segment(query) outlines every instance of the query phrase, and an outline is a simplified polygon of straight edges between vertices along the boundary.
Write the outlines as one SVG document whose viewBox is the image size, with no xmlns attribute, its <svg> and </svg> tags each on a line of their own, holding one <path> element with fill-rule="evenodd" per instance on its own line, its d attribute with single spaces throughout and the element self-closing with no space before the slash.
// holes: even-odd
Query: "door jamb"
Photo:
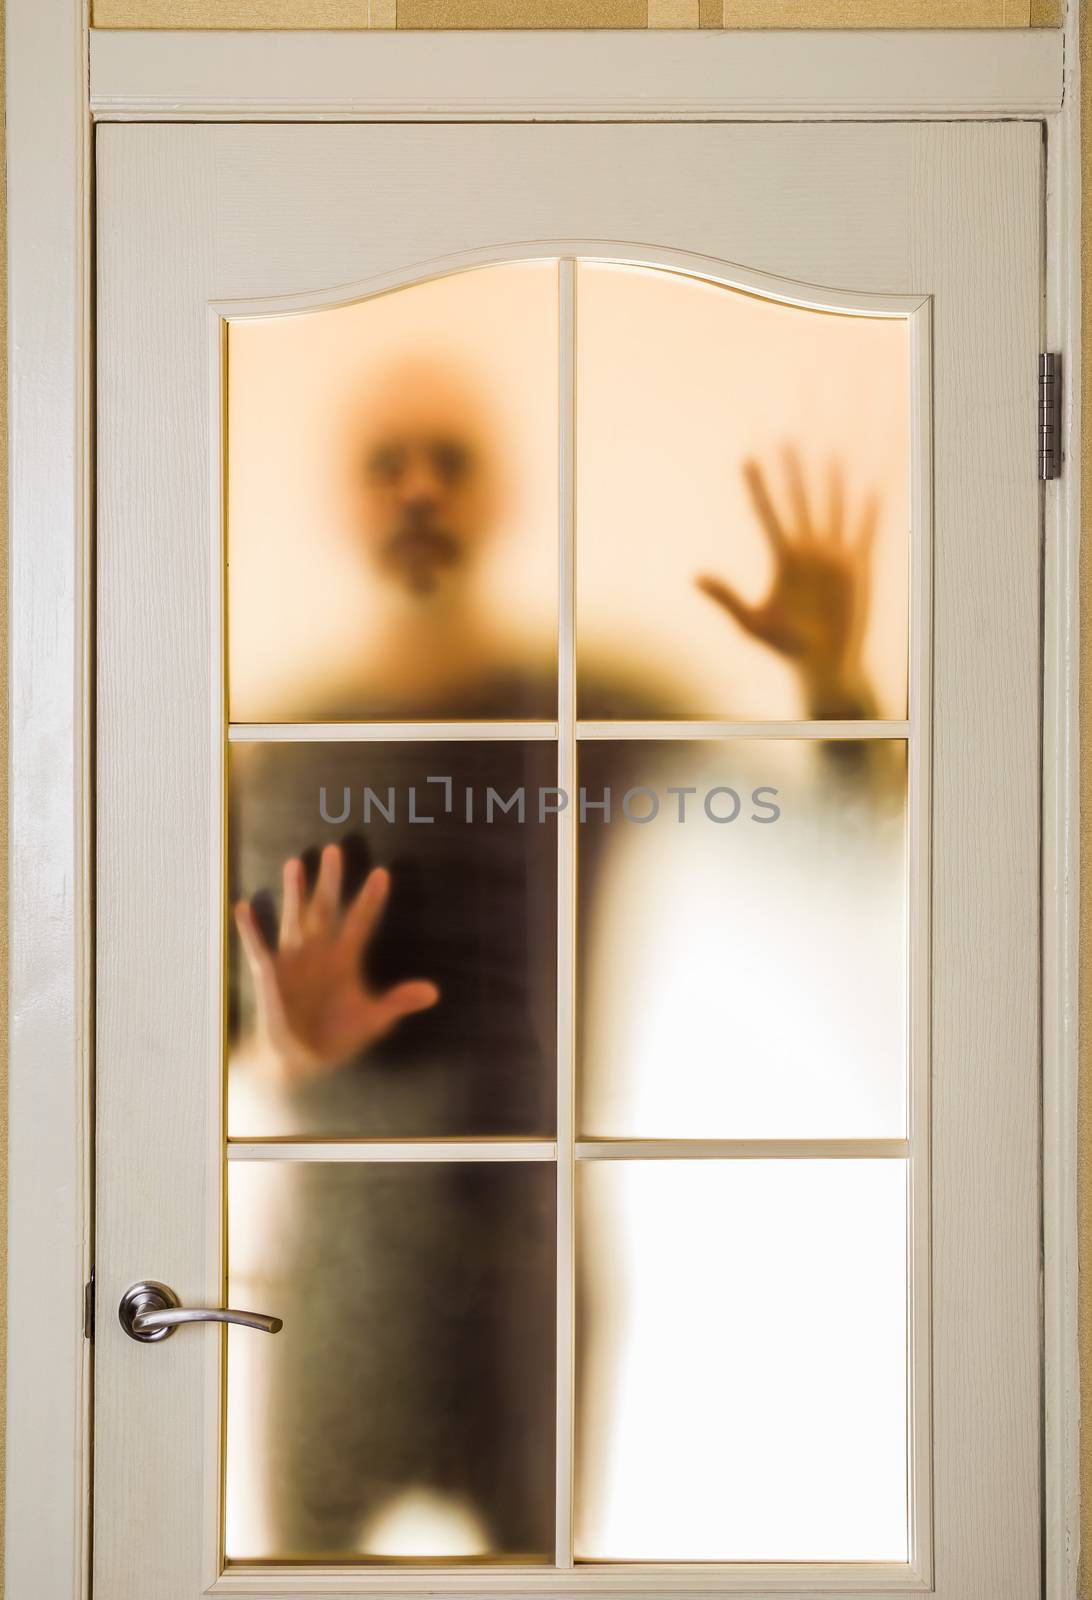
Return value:
<svg viewBox="0 0 1092 1600">
<path fill-rule="evenodd" d="M 1060 481 L 1044 484 L 1042 894 L 1042 1086 L 1044 1481 L 1044 1593 L 1047 1600 L 1076 1600 L 1081 1529 L 1080 1482 L 1080 1369 L 1078 1335 L 1078 1185 L 1079 969 L 1081 834 L 1080 724 L 1082 449 L 1082 239 L 1080 6 L 1073 0 L 1066 7 L 1063 101 L 1059 112 L 1045 123 L 1046 198 L 1043 348 L 1064 352 L 1062 435 L 1065 453 Z"/>
<path fill-rule="evenodd" d="M 91 631 L 91 128 L 87 94 L 87 0 L 11 0 L 6 12 L 7 214 L 8 233 L 9 847 L 7 1368 L 5 1590 L 11 1600 L 77 1600 L 87 1592 L 89 1553 L 91 1390 L 90 1346 L 83 1336 L 84 1288 L 91 1262 L 91 747 L 89 650 Z"/>
</svg>

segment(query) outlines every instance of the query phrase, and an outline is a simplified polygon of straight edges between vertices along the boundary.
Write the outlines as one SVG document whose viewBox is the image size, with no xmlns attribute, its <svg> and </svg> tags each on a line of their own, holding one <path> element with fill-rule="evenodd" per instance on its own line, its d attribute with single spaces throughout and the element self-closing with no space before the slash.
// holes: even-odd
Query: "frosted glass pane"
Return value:
<svg viewBox="0 0 1092 1600">
<path fill-rule="evenodd" d="M 550 1135 L 556 1114 L 556 832 L 553 816 L 538 818 L 538 791 L 556 784 L 556 748 L 547 741 L 327 743 L 276 741 L 230 747 L 229 890 L 235 909 L 229 947 L 229 1131 L 232 1137 L 304 1136 L 406 1138 Z M 331 856 L 342 881 L 327 917 L 322 910 L 323 863 Z M 239 903 L 249 907 L 258 954 L 239 935 Z M 286 871 L 303 879 L 293 917 Z M 385 901 L 368 913 L 363 898 L 385 887 Z"/>
<path fill-rule="evenodd" d="M 229 1333 L 227 1373 L 226 1552 L 229 1559 L 545 1559 L 554 1546 L 554 1172 L 548 1164 L 233 1163 L 229 1169 L 229 1302 L 275 1310 L 285 1325 L 275 1337 Z"/>
<path fill-rule="evenodd" d="M 577 1166 L 580 1226 L 576 1552 L 581 1559 L 636 1560 L 904 1561 L 907 1557 L 906 1170 L 902 1161 L 601 1161 Z"/>
<path fill-rule="evenodd" d="M 905 320 L 832 315 L 779 304 L 672 272 L 584 262 L 577 271 L 576 489 L 579 710 L 585 718 L 694 717 L 759 718 L 904 716 L 906 703 L 909 432 L 908 326 Z M 782 538 L 765 526 L 758 503 L 764 487 Z M 698 586 L 704 576 L 720 586 L 713 595 Z M 749 489 L 748 462 L 762 477 Z"/>
<path fill-rule="evenodd" d="M 580 743 L 579 770 L 585 805 L 579 853 L 578 1118 L 584 1136 L 677 1138 L 902 1137 L 906 1130 L 907 995 L 904 745 L 895 741 L 714 740 Z M 611 820 L 599 807 L 610 790 Z"/>
<path fill-rule="evenodd" d="M 336 309 L 229 324 L 227 460 L 229 711 L 235 722 L 549 716 L 556 715 L 557 424 L 558 264 L 546 261 L 495 266 L 449 276 Z"/>
</svg>

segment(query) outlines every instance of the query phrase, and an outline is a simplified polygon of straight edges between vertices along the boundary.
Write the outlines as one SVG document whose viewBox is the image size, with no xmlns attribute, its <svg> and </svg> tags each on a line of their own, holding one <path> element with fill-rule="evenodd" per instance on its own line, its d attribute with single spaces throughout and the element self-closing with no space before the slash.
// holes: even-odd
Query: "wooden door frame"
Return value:
<svg viewBox="0 0 1092 1600">
<path fill-rule="evenodd" d="M 94 123 L 104 120 L 580 120 L 1037 119 L 1046 129 L 1047 191 L 1044 347 L 1062 351 L 1067 468 L 1044 492 L 1045 558 L 1043 780 L 1044 1571 L 1046 1600 L 1075 1600 L 1078 1545 L 1077 1187 L 1076 1168 L 1079 834 L 1078 737 L 1080 442 L 1080 128 L 1076 5 L 1064 30 L 876 32 L 360 33 L 93 32 L 82 0 L 7 0 L 10 466 L 10 1017 L 7 1448 L 5 1592 L 9 1600 L 75 1600 L 88 1592 L 92 1348 L 84 1333 L 85 1287 L 92 1266 L 92 589 L 91 310 Z"/>
</svg>

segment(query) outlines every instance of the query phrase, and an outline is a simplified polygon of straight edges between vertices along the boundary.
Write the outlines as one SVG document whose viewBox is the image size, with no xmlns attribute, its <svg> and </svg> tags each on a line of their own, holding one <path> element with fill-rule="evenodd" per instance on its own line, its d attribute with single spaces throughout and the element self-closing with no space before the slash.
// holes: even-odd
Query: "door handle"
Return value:
<svg viewBox="0 0 1092 1600">
<path fill-rule="evenodd" d="M 170 1287 L 155 1281 L 140 1281 L 130 1286 L 123 1295 L 118 1308 L 119 1322 L 129 1337 L 139 1342 L 156 1342 L 170 1337 L 178 1326 L 188 1323 L 205 1322 L 234 1324 L 273 1334 L 281 1330 L 284 1322 L 278 1317 L 249 1311 L 225 1308 L 187 1308 L 182 1306 L 177 1296 Z"/>
</svg>

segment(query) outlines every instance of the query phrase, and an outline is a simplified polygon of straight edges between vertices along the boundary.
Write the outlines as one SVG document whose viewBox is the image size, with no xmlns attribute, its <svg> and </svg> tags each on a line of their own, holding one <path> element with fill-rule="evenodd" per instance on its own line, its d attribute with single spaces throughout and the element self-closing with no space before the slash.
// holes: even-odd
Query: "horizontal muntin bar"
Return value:
<svg viewBox="0 0 1092 1600">
<path fill-rule="evenodd" d="M 231 723 L 227 736 L 231 743 L 266 742 L 436 742 L 557 740 L 560 725 L 553 721 L 509 722 L 402 722 Z M 577 721 L 577 740 L 727 740 L 750 739 L 853 740 L 907 739 L 912 729 L 909 720 L 878 720 L 670 721 L 642 720 L 634 721 Z"/>
<path fill-rule="evenodd" d="M 367 1163 L 372 1162 L 551 1162 L 556 1160 L 557 1146 L 553 1140 L 378 1141 L 354 1140 L 296 1142 L 272 1139 L 259 1141 L 229 1141 L 225 1149 L 228 1161 L 271 1161 Z"/>
<path fill-rule="evenodd" d="M 263 1563 L 227 1560 L 224 1572 L 203 1592 L 210 1596 L 283 1597 L 298 1600 L 313 1594 L 321 1600 L 337 1595 L 457 1594 L 479 1600 L 486 1594 L 547 1596 L 549 1600 L 583 1600 L 597 1595 L 644 1596 L 659 1600 L 670 1594 L 725 1596 L 855 1594 L 862 1600 L 885 1600 L 932 1590 L 931 1582 L 910 1562 L 750 1561 L 634 1562 L 581 1560 L 569 1568 L 532 1563 L 524 1565 L 439 1563 L 325 1566 L 318 1563 L 302 1568 L 272 1561 Z"/>
<path fill-rule="evenodd" d="M 514 722 L 510 721 L 484 722 L 331 722 L 262 724 L 252 723 L 230 723 L 228 729 L 228 740 L 233 743 L 262 742 L 408 742 L 557 740 L 559 724 L 555 721 Z"/>
<path fill-rule="evenodd" d="M 228 1161 L 280 1161 L 340 1163 L 397 1162 L 556 1162 L 558 1145 L 553 1140 L 354 1140 L 304 1141 L 270 1139 L 253 1141 L 231 1140 L 225 1146 Z M 725 1140 L 648 1139 L 626 1140 L 596 1139 L 575 1141 L 575 1156 L 578 1161 L 622 1160 L 765 1159 L 907 1159 L 911 1151 L 908 1139 L 860 1139 L 765 1139 Z"/>
<path fill-rule="evenodd" d="M 885 720 L 825 721 L 821 720 L 729 721 L 692 720 L 688 721 L 640 721 L 618 722 L 578 721 L 575 732 L 578 740 L 621 740 L 784 739 L 861 740 L 906 739 L 911 734 L 908 720 Z"/>
<path fill-rule="evenodd" d="M 848 1139 L 644 1140 L 577 1140 L 575 1150 L 577 1161 L 711 1159 L 738 1160 L 761 1159 L 907 1159 L 911 1150 L 908 1139 Z"/>
</svg>

